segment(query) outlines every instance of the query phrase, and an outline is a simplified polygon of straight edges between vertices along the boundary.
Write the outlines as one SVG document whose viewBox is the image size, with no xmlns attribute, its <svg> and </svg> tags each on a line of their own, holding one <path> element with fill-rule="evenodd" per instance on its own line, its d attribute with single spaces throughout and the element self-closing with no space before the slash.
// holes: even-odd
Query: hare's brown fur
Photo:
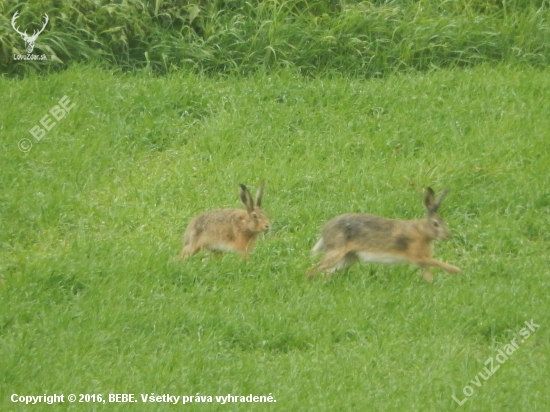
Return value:
<svg viewBox="0 0 550 412">
<path fill-rule="evenodd" d="M 432 188 L 426 190 L 424 203 L 427 210 L 427 218 L 420 220 L 411 220 L 407 221 L 390 219 L 366 214 L 344 214 L 336 217 L 326 223 L 322 231 L 321 238 L 312 250 L 313 253 L 324 252 L 324 257 L 316 267 L 307 273 L 311 276 L 322 271 L 330 273 L 347 267 L 359 260 L 375 263 L 412 263 L 422 268 L 424 277 L 429 283 L 434 279 L 429 269 L 432 265 L 453 273 L 459 273 L 461 269 L 432 258 L 432 242 L 438 240 L 446 240 L 450 238 L 450 232 L 446 224 L 437 211 L 447 192 L 443 192 L 436 202 Z"/>
<path fill-rule="evenodd" d="M 214 251 L 235 251 L 240 253 L 244 256 L 248 257 L 258 236 L 263 232 L 269 229 L 270 223 L 268 215 L 261 208 L 264 184 L 262 183 L 258 191 L 256 202 L 254 202 L 247 188 L 241 184 L 239 190 L 241 199 L 247 210 L 237 209 L 231 209 L 215 210 L 202 213 L 191 220 L 183 236 L 183 247 L 179 257 L 186 258 L 193 255 L 202 249 Z"/>
</svg>

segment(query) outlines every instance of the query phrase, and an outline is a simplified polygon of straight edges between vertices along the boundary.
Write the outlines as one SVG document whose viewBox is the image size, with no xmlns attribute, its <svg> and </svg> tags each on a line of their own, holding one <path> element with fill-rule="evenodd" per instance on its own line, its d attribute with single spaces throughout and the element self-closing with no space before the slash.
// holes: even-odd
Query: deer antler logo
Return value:
<svg viewBox="0 0 550 412">
<path fill-rule="evenodd" d="M 22 32 L 15 26 L 15 22 L 18 17 L 19 12 L 18 11 L 13 15 L 12 22 L 12 26 L 17 33 L 21 35 L 22 38 L 25 42 L 25 46 L 28 54 L 32 53 L 35 46 L 36 40 L 39 34 L 41 34 L 48 22 L 49 18 L 47 14 L 44 14 L 45 20 L 43 26 L 39 31 L 35 30 L 32 36 L 29 36 L 26 32 Z"/>
</svg>

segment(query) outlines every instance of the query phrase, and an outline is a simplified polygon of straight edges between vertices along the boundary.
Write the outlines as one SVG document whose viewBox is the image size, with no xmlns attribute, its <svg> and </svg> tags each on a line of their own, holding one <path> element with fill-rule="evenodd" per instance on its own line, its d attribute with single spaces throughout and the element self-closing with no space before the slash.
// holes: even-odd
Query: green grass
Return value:
<svg viewBox="0 0 550 412">
<path fill-rule="evenodd" d="M 0 410 L 24 410 L 9 401 L 10 394 L 129 393 L 187 395 L 274 395 L 277 404 L 178 405 L 193 410 L 284 410 L 547 411 L 550 404 L 548 286 L 550 123 L 550 70 L 489 67 L 392 76 L 368 80 L 341 77 L 306 79 L 287 72 L 241 78 L 205 77 L 181 73 L 159 78 L 142 73 L 131 75 L 76 66 L 63 73 L 20 80 L 0 79 L 0 165 Z M 464 270 L 455 276 L 436 270 L 434 284 L 427 284 L 415 267 L 359 264 L 328 279 L 305 280 L 305 272 L 318 261 L 308 255 L 325 220 L 343 212 L 367 212 L 405 220 L 423 217 L 422 190 L 427 186 L 452 189 L 441 210 L 454 236 L 451 242 L 435 244 L 435 256 Z M 213 208 L 240 207 L 237 184 L 245 183 L 254 191 L 261 180 L 266 180 L 265 207 L 272 219 L 273 230 L 258 241 L 251 259 L 245 263 L 232 253 L 218 257 L 202 253 L 185 262 L 174 262 L 186 224 L 195 214 Z M 463 398 L 462 389 L 531 318 L 541 326 L 461 408 L 450 397 Z M 65 95 L 77 105 L 38 143 L 28 132 Z M 96 410 L 173 410 L 166 404 L 145 407 L 140 403 L 132 406 L 111 404 Z M 27 137 L 34 145 L 27 154 L 18 149 L 18 142 Z M 93 410 L 93 405 L 75 404 L 67 410 Z M 35 404 L 33 411 L 65 409 Z"/>
</svg>

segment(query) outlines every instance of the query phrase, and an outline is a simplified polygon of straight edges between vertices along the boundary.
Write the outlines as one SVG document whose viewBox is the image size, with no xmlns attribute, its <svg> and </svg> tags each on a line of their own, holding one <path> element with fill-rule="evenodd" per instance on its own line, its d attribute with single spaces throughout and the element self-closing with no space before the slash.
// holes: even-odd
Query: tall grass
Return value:
<svg viewBox="0 0 550 412">
<path fill-rule="evenodd" d="M 144 68 L 160 73 L 181 69 L 203 72 L 250 73 L 289 66 L 304 74 L 336 72 L 365 76 L 376 76 L 399 70 L 424 70 L 436 67 L 468 66 L 490 62 L 525 63 L 535 66 L 546 66 L 550 61 L 550 13 L 548 0 L 503 2 L 494 0 L 406 1 L 306 1 L 302 0 L 230 1 L 153 1 L 131 0 L 113 2 L 84 0 L 73 1 L 59 0 L 19 2 L 10 0 L 0 3 L 0 55 L 1 73 L 22 74 L 32 70 L 41 71 L 56 70 L 78 61 L 95 61 L 107 66 L 130 70 Z M 10 26 L 11 17 L 18 9 L 21 13 L 20 26 L 33 28 L 40 22 L 44 13 L 50 15 L 50 24 L 38 40 L 35 53 L 48 55 L 48 62 L 13 61 L 13 53 L 22 53 L 23 42 Z"/>
</svg>

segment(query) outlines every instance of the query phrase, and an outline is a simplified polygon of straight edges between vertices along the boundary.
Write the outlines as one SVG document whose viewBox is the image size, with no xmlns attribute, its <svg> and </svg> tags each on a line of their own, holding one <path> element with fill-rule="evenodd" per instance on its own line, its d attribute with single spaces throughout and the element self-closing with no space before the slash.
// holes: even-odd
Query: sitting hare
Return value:
<svg viewBox="0 0 550 412">
<path fill-rule="evenodd" d="M 255 241 L 259 234 L 269 229 L 270 223 L 268 216 L 261 208 L 264 185 L 263 182 L 257 192 L 256 202 L 254 202 L 247 188 L 241 183 L 239 193 L 242 201 L 246 207 L 246 210 L 236 209 L 215 210 L 202 213 L 191 220 L 184 234 L 183 241 L 183 248 L 179 256 L 181 258 L 187 258 L 202 249 L 217 251 L 237 251 L 244 257 L 248 257 Z"/>
<path fill-rule="evenodd" d="M 420 220 L 396 220 L 365 214 L 344 214 L 336 217 L 325 224 L 320 239 L 312 250 L 313 254 L 324 252 L 324 257 L 316 267 L 308 272 L 309 277 L 323 271 L 329 273 L 345 268 L 353 264 L 359 259 L 367 262 L 391 264 L 396 263 L 411 263 L 422 268 L 424 279 L 429 282 L 433 282 L 433 277 L 430 271 L 431 266 L 438 267 L 452 273 L 459 273 L 461 269 L 432 258 L 432 242 L 438 240 L 448 240 L 451 235 L 446 223 L 437 212 L 448 190 L 445 190 L 436 201 L 434 192 L 430 187 L 425 190 L 424 204 L 427 210 L 427 218 Z"/>
</svg>

